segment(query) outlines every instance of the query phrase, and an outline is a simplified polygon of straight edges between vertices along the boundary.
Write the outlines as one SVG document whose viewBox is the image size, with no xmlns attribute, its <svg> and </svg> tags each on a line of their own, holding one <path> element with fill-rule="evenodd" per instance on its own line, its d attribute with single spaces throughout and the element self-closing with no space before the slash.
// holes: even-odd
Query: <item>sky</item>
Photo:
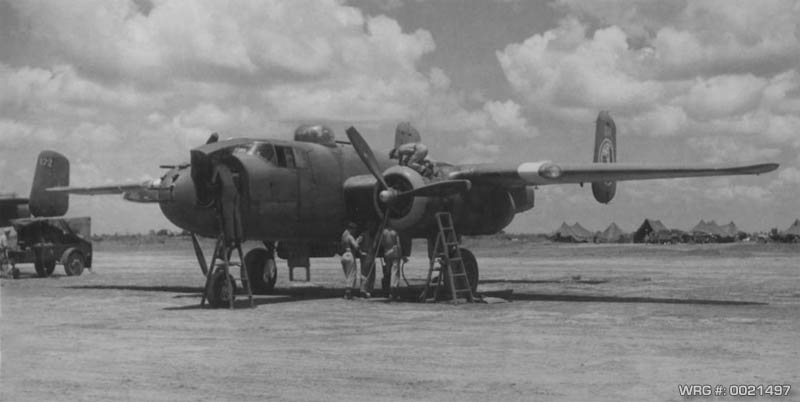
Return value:
<svg viewBox="0 0 800 402">
<path fill-rule="evenodd" d="M 701 219 L 732 222 L 749 231 L 788 227 L 800 212 L 800 1 L 754 1 L 564 0 L 542 1 L 504 0 L 249 0 L 227 1 L 163 0 L 0 0 L 0 192 L 28 193 L 37 153 L 43 149 L 59 150 L 71 160 L 72 185 L 100 185 L 159 177 L 159 165 L 187 162 L 190 149 L 203 143 L 212 131 L 225 138 L 242 136 L 289 139 L 297 124 L 327 123 L 341 139 L 347 126 L 356 126 L 375 149 L 390 149 L 396 123 L 409 120 L 420 130 L 434 160 L 455 163 L 505 161 L 591 162 L 595 119 L 599 110 L 609 110 L 618 125 L 618 160 L 632 163 L 673 164 L 779 162 L 780 170 L 763 176 L 622 182 L 610 205 L 594 202 L 589 186 L 543 186 L 536 191 L 536 208 L 517 216 L 506 232 L 552 232 L 564 221 L 600 231 L 614 221 L 625 230 L 634 230 L 645 217 L 660 219 L 668 226 L 687 230 Z M 155 204 L 131 204 L 116 196 L 72 197 L 70 215 L 92 215 L 95 233 L 137 233 L 173 227 Z"/>
</svg>

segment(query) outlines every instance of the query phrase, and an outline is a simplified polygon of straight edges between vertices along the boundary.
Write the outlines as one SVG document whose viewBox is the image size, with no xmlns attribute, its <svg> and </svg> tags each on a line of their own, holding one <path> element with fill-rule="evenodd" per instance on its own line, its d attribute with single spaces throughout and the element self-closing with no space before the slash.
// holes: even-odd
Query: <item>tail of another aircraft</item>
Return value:
<svg viewBox="0 0 800 402">
<path fill-rule="evenodd" d="M 57 193 L 45 191 L 47 188 L 61 186 L 69 186 L 70 167 L 68 159 L 64 156 L 54 151 L 42 151 L 37 158 L 36 167 L 29 199 L 29 207 L 31 215 L 39 217 L 61 216 L 65 215 L 69 206 L 68 193 Z"/>
<path fill-rule="evenodd" d="M 615 163 L 617 155 L 616 142 L 616 126 L 608 111 L 601 111 L 598 115 L 596 123 L 596 128 L 593 163 Z M 616 188 L 616 182 L 611 181 L 607 182 L 593 182 L 592 187 L 593 195 L 598 202 L 606 204 L 612 200 L 615 194 Z"/>
</svg>

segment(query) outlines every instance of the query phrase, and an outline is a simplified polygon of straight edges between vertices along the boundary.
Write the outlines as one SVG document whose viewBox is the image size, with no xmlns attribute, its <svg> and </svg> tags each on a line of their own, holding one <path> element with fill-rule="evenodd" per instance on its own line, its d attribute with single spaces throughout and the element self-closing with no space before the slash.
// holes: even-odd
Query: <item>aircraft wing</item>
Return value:
<svg viewBox="0 0 800 402">
<path fill-rule="evenodd" d="M 768 163 L 749 165 L 710 165 L 688 166 L 659 166 L 625 163 L 560 164 L 549 161 L 515 164 L 478 164 L 458 166 L 448 174 L 450 179 L 466 179 L 476 183 L 497 184 L 507 186 L 542 185 L 576 183 L 606 182 L 712 176 L 741 175 L 756 175 L 773 171 L 780 165 L 773 163 Z"/>
<path fill-rule="evenodd" d="M 85 195 L 99 195 L 122 194 L 124 199 L 129 201 L 142 203 L 159 202 L 158 194 L 159 186 L 155 179 L 137 183 L 131 183 L 115 184 L 103 186 L 75 187 L 63 186 L 65 187 L 55 187 L 47 188 L 47 191 L 52 192 Z"/>
</svg>

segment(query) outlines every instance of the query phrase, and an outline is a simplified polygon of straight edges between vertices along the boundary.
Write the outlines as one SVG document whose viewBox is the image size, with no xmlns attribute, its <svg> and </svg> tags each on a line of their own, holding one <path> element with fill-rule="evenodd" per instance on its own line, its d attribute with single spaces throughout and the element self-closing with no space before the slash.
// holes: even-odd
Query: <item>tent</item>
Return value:
<svg viewBox="0 0 800 402">
<path fill-rule="evenodd" d="M 603 232 L 599 233 L 596 237 L 596 242 L 601 243 L 621 243 L 626 241 L 625 232 L 613 221 Z"/>
<path fill-rule="evenodd" d="M 790 237 L 788 236 L 800 238 L 800 219 L 796 219 L 792 225 L 785 231 L 783 232 L 783 236 L 788 237 Z"/>
<path fill-rule="evenodd" d="M 690 230 L 695 241 L 699 243 L 716 242 L 727 242 L 734 241 L 738 234 L 738 229 L 733 221 L 726 225 L 720 226 L 714 220 L 707 222 L 702 220 Z"/>
<path fill-rule="evenodd" d="M 586 239 L 586 241 L 592 241 L 594 238 L 594 233 L 585 228 L 578 223 L 576 222 L 572 227 L 574 233 L 583 239 Z"/>
<path fill-rule="evenodd" d="M 726 233 L 726 235 L 731 237 L 734 239 L 738 238 L 739 233 L 739 229 L 733 221 L 732 221 L 728 224 L 720 227 Z"/>
<path fill-rule="evenodd" d="M 669 232 L 669 230 L 663 223 L 658 220 L 649 219 L 645 219 L 641 226 L 637 230 L 633 235 L 633 239 L 634 243 L 642 243 L 647 241 L 649 235 L 653 234 L 657 234 L 660 232 Z"/>
<path fill-rule="evenodd" d="M 562 225 L 558 228 L 553 235 L 553 241 L 572 242 L 588 242 L 592 240 L 593 236 L 591 232 L 581 226 L 577 223 L 571 226 L 562 221 Z"/>
</svg>

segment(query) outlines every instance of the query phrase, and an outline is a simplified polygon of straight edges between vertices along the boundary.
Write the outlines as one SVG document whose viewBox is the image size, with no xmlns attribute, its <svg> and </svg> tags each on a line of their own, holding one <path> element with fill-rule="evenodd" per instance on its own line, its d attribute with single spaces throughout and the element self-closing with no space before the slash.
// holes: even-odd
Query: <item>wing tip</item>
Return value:
<svg viewBox="0 0 800 402">
<path fill-rule="evenodd" d="M 761 164 L 753 166 L 753 173 L 758 174 L 768 173 L 774 171 L 779 168 L 780 164 L 778 163 L 763 163 L 765 164 Z"/>
</svg>

